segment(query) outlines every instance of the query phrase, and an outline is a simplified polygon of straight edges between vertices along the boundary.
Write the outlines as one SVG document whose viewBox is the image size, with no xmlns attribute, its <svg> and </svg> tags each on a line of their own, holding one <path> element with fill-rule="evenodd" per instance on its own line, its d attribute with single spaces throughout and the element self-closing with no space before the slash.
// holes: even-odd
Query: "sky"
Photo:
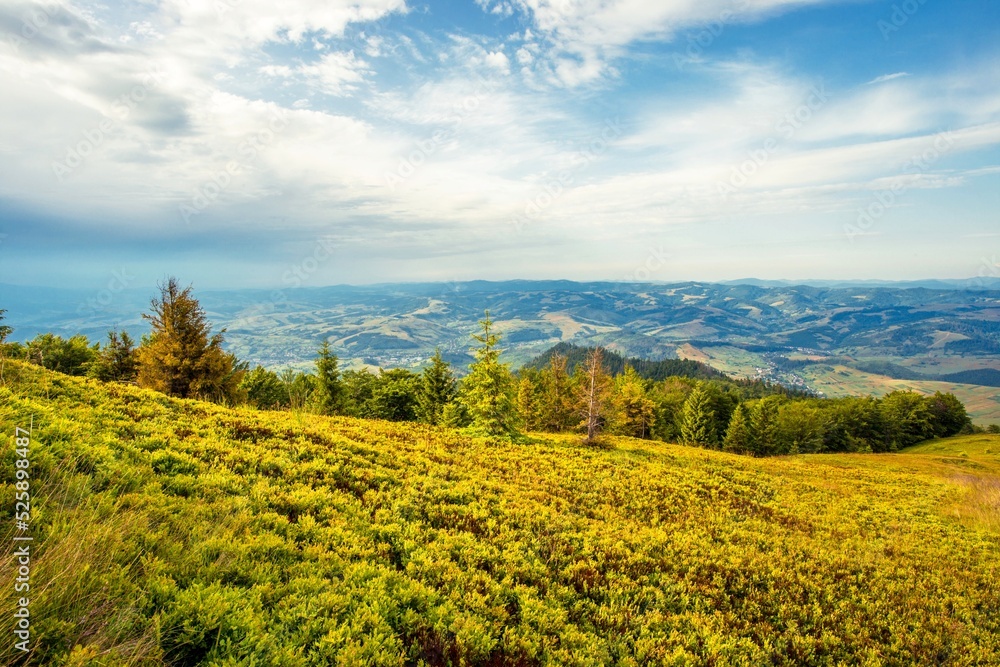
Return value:
<svg viewBox="0 0 1000 667">
<path fill-rule="evenodd" d="M 992 0 L 463 0 L 421 2 L 417 0 L 152 0 L 36 3 L 0 1 L 0 284 L 140 288 L 172 275 L 199 288 L 286 287 L 421 281 L 544 279 L 659 281 L 767 279 L 875 279 L 966 278 L 1000 273 L 1000 4 Z"/>
</svg>

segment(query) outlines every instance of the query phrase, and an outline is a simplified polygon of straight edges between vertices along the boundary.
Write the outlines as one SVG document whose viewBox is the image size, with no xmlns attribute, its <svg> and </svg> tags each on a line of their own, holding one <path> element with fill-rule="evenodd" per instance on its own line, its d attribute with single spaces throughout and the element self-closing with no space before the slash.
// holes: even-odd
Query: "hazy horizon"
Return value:
<svg viewBox="0 0 1000 667">
<path fill-rule="evenodd" d="M 207 284 L 201 281 L 186 280 L 183 276 L 175 276 L 183 286 L 192 286 L 195 292 L 223 292 L 285 290 L 318 290 L 340 288 L 368 288 L 384 286 L 454 285 L 474 283 L 500 284 L 505 283 L 546 283 L 561 282 L 574 284 L 647 285 L 666 286 L 688 284 L 730 285 L 783 284 L 790 286 L 808 286 L 816 284 L 871 285 L 884 285 L 888 287 L 940 283 L 944 285 L 958 286 L 967 283 L 974 287 L 990 289 L 994 282 L 1000 285 L 1000 275 L 980 275 L 961 278 L 929 277 L 899 280 L 874 278 L 768 278 L 746 277 L 734 279 L 704 280 L 694 278 L 673 280 L 636 280 L 548 278 L 513 278 L 505 279 L 471 278 L 459 280 L 396 280 L 384 282 L 371 282 L 315 284 L 280 284 L 257 286 L 234 284 Z M 72 292 L 90 292 L 107 288 L 106 282 L 113 282 L 113 293 L 156 292 L 158 286 L 171 276 L 163 276 L 147 283 L 132 279 L 125 287 L 118 276 L 131 276 L 131 273 L 113 272 L 111 281 L 97 282 L 91 285 L 81 284 L 74 286 L 58 284 L 0 282 L 0 288 L 32 288 Z"/>
</svg>

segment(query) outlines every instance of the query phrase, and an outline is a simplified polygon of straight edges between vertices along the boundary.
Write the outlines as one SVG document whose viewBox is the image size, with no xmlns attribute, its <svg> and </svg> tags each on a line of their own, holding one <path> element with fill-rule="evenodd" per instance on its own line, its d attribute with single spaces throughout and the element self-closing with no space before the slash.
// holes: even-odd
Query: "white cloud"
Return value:
<svg viewBox="0 0 1000 667">
<path fill-rule="evenodd" d="M 390 13 L 406 11 L 405 0 L 300 0 L 294 3 L 274 3 L 267 0 L 220 0 L 216 2 L 190 2 L 186 0 L 165 0 L 161 6 L 163 15 L 179 24 L 178 31 L 186 31 L 211 38 L 218 47 L 243 48 L 270 42 L 300 42 L 308 32 L 335 36 L 341 35 L 349 24 L 376 21 Z"/>
<path fill-rule="evenodd" d="M 448 35 L 365 31 L 351 45 L 335 38 L 350 22 L 406 10 L 401 1 L 299 3 L 287 16 L 258 0 L 247 0 L 224 11 L 169 1 L 164 12 L 136 19 L 133 40 L 122 46 L 116 30 L 68 6 L 63 20 L 14 53 L 0 50 L 0 154 L 0 196 L 83 219 L 99 216 L 125 228 L 138 221 L 165 229 L 178 224 L 177 208 L 235 161 L 240 169 L 198 221 L 209 231 L 238 224 L 248 231 L 268 228 L 272 216 L 294 211 L 295 229 L 335 231 L 345 243 L 372 244 L 376 238 L 423 249 L 461 244 L 476 253 L 496 244 L 525 245 L 508 222 L 543 193 L 551 200 L 528 225 L 529 238 L 556 244 L 589 229 L 590 238 L 619 239 L 680 224 L 708 223 L 738 215 L 810 216 L 848 212 L 873 191 L 899 183 L 915 192 L 964 187 L 977 175 L 994 176 L 996 160 L 969 166 L 960 160 L 1000 145 L 1000 79 L 993 65 L 930 76 L 891 74 L 826 90 L 817 76 L 792 64 L 706 60 L 691 66 L 700 86 L 632 91 L 626 102 L 588 97 L 587 84 L 609 76 L 627 44 L 712 19 L 726 3 L 556 2 L 520 0 L 535 21 L 521 36 Z M 744 187 L 721 203 L 716 186 L 769 140 L 778 142 Z M 60 183 L 51 168 L 98 128 L 105 116 L 115 121 L 77 170 Z M 913 174 L 901 168 L 906 160 L 924 153 L 944 128 L 954 128 L 954 144 L 941 159 Z M 752 2 L 729 20 L 748 20 L 805 2 Z M 581 162 L 604 128 L 604 115 L 621 114 L 622 133 Z M 114 110 L 138 85 L 143 97 L 123 116 Z M 804 109 L 808 112 L 789 134 L 780 123 Z M 164 73 L 161 82 L 141 90 L 151 68 Z M 553 190 L 550 186 L 563 170 L 571 179 Z M 269 127 L 274 116 L 286 118 L 278 132 Z M 808 106 L 819 86 L 825 101 Z M 526 78 L 508 76 L 513 62 Z M 491 13 L 503 4 L 482 2 Z M 397 183 L 386 177 L 407 172 Z"/>
<path fill-rule="evenodd" d="M 259 71 L 267 76 L 285 78 L 291 77 L 295 74 L 296 70 L 286 65 L 269 65 L 260 67 Z"/>
<path fill-rule="evenodd" d="M 655 3 L 644 0 L 514 0 L 520 10 L 532 20 L 536 31 L 547 43 L 547 62 L 538 65 L 549 83 L 572 87 L 594 82 L 604 76 L 616 74 L 610 63 L 625 54 L 625 47 L 637 41 L 670 39 L 677 31 L 709 23 L 723 30 L 727 24 L 757 20 L 764 16 L 809 5 L 828 4 L 844 0 L 740 0 L 735 3 L 731 0 L 661 0 Z"/>
<path fill-rule="evenodd" d="M 501 51 L 495 51 L 487 54 L 485 60 L 487 65 L 504 73 L 509 73 L 510 69 L 510 65 L 509 60 L 505 54 Z"/>
<path fill-rule="evenodd" d="M 357 89 L 357 84 L 363 81 L 365 73 L 369 71 L 367 63 L 357 58 L 353 52 L 336 52 L 325 54 L 317 63 L 300 67 L 299 70 L 324 92 L 331 95 L 340 96 L 346 95 Z"/>
<path fill-rule="evenodd" d="M 901 78 L 910 76 L 910 74 L 906 72 L 898 72 L 890 74 L 882 75 L 868 82 L 868 85 L 873 85 L 890 81 Z"/>
</svg>

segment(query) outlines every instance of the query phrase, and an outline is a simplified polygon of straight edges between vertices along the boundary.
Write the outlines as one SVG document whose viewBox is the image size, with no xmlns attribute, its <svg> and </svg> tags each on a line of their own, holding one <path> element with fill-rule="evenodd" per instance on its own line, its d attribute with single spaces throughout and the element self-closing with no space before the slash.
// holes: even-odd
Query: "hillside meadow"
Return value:
<svg viewBox="0 0 1000 667">
<path fill-rule="evenodd" d="M 894 455 L 826 454 L 759 459 L 647 441 L 611 437 L 603 447 L 583 447 L 575 436 L 538 436 L 523 444 L 493 442 L 430 426 L 235 409 L 64 375 L 8 360 L 0 384 L 0 425 L 7 436 L 0 460 L 3 541 L 12 545 L 15 495 L 15 428 L 33 426 L 30 465 L 32 505 L 31 652 L 25 656 L 12 647 L 15 563 L 8 546 L 0 563 L 0 664 L 284 666 L 329 665 L 1000 665 L 1000 437 L 979 435 L 931 442 Z"/>
</svg>

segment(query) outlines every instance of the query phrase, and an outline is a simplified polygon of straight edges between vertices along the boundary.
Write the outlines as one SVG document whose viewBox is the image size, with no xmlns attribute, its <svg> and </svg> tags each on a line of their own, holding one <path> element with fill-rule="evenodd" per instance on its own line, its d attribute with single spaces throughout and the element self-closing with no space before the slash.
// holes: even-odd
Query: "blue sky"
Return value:
<svg viewBox="0 0 1000 667">
<path fill-rule="evenodd" d="M 742 0 L 472 0 L 461 2 L 302 0 L 280 10 L 266 0 L 22 3 L 0 5 L 0 283 L 100 287 L 122 269 L 140 288 L 172 274 L 199 287 L 273 287 L 402 281 L 535 278 L 680 281 L 761 278 L 963 278 L 1000 272 L 1000 7 L 993 1 Z"/>
</svg>

